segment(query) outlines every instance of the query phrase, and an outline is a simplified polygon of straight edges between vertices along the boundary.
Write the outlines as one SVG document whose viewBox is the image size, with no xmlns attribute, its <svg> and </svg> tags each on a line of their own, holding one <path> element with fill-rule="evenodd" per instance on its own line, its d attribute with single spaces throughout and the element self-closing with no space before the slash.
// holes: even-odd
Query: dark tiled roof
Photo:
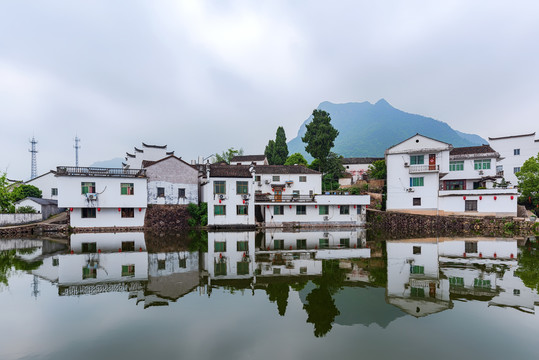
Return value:
<svg viewBox="0 0 539 360">
<path fill-rule="evenodd" d="M 38 198 L 34 197 L 27 197 L 27 198 L 17 201 L 20 202 L 24 200 L 31 200 L 41 205 L 57 205 L 57 200 L 47 199 Z"/>
<path fill-rule="evenodd" d="M 186 162 L 180 158 L 177 157 L 172 154 L 170 155 L 155 161 L 145 160 L 142 161 L 142 167 L 145 168 L 146 168 L 155 164 L 172 158 L 190 167 L 198 170 L 198 168 L 197 167 Z"/>
<path fill-rule="evenodd" d="M 301 165 L 256 165 L 255 168 L 256 174 L 321 174 L 320 172 L 313 170 Z"/>
<path fill-rule="evenodd" d="M 135 152 L 138 152 L 143 153 L 144 151 L 140 149 L 139 149 L 136 147 L 134 147 Z"/>
<path fill-rule="evenodd" d="M 167 145 L 161 145 L 163 146 L 155 145 L 151 145 L 143 143 L 142 142 L 143 147 L 150 148 L 166 149 L 167 147 Z"/>
<path fill-rule="evenodd" d="M 249 170 L 250 166 L 246 165 L 230 165 L 226 164 L 214 164 L 210 165 L 210 177 L 245 177 L 249 178 L 252 176 Z"/>
<path fill-rule="evenodd" d="M 371 164 L 375 161 L 382 160 L 384 160 L 384 158 L 372 157 L 356 157 L 352 158 L 343 158 L 342 160 L 342 164 Z"/>
<path fill-rule="evenodd" d="M 495 153 L 497 152 L 488 145 L 482 145 L 480 146 L 463 147 L 453 148 L 450 152 L 450 156 L 453 155 L 465 155 L 480 154 Z"/>
<path fill-rule="evenodd" d="M 531 136 L 535 136 L 535 132 L 528 134 L 526 134 L 516 135 L 500 137 L 489 137 L 489 140 L 497 140 L 506 139 L 522 137 Z"/>
<path fill-rule="evenodd" d="M 147 167 L 152 165 L 156 163 L 157 161 L 146 160 L 142 160 L 142 168 L 147 168 Z"/>
<path fill-rule="evenodd" d="M 137 156 L 126 152 L 126 155 L 131 158 L 135 158 Z"/>
<path fill-rule="evenodd" d="M 242 156 L 237 156 L 233 157 L 230 161 L 231 163 L 236 162 L 256 161 L 262 161 L 266 159 L 266 156 L 264 155 L 240 155 Z"/>
</svg>

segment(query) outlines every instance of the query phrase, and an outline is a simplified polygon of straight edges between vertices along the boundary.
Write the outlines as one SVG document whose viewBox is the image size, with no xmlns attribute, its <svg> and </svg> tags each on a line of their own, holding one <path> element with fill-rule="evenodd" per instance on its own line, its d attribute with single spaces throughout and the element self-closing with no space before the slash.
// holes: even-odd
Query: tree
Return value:
<svg viewBox="0 0 539 360">
<path fill-rule="evenodd" d="M 301 153 L 294 153 L 287 158 L 284 164 L 285 165 L 302 165 L 307 166 L 308 164 L 307 160 L 305 159 Z"/>
<path fill-rule="evenodd" d="M 339 188 L 339 178 L 343 176 L 345 169 L 342 163 L 342 156 L 337 154 L 333 152 L 330 152 L 326 159 L 324 166 L 320 166 L 320 159 L 315 159 L 308 167 L 314 170 L 323 170 L 322 190 L 333 190 Z"/>
<path fill-rule="evenodd" d="M 286 142 L 286 135 L 283 127 L 279 126 L 276 132 L 275 140 L 269 140 L 268 144 L 265 149 L 265 154 L 269 164 L 272 165 L 283 165 L 287 159 L 288 155 L 288 148 Z"/>
<path fill-rule="evenodd" d="M 222 154 L 216 154 L 213 162 L 216 163 L 221 162 L 225 162 L 228 164 L 230 164 L 231 159 L 235 157 L 236 156 L 240 156 L 244 153 L 242 147 L 238 150 L 234 149 L 234 147 L 232 147 L 227 150 L 222 152 Z"/>
<path fill-rule="evenodd" d="M 310 123 L 306 125 L 307 130 L 305 134 L 302 138 L 302 141 L 307 144 L 305 150 L 317 160 L 319 161 L 319 171 L 324 171 L 327 159 L 334 145 L 334 141 L 340 132 L 331 125 L 331 119 L 329 114 L 322 110 L 315 109 L 312 114 L 313 119 Z"/>
<path fill-rule="evenodd" d="M 13 203 L 23 199 L 27 197 L 31 197 L 42 198 L 42 191 L 38 188 L 36 186 L 30 185 L 20 185 L 13 190 L 11 194 Z"/>
<path fill-rule="evenodd" d="M 3 173 L 0 177 L 0 213 L 4 213 L 13 212 L 14 208 L 13 206 L 11 194 L 9 190 L 9 185 L 5 173 Z"/>
<path fill-rule="evenodd" d="M 370 164 L 368 168 L 369 177 L 372 179 L 386 179 L 387 175 L 387 169 L 386 165 L 385 160 L 377 160 Z"/>
<path fill-rule="evenodd" d="M 520 201 L 527 204 L 531 207 L 539 206 L 539 152 L 536 157 L 532 157 L 524 162 L 519 172 L 515 173 L 519 181 L 519 189 L 521 193 Z"/>
</svg>

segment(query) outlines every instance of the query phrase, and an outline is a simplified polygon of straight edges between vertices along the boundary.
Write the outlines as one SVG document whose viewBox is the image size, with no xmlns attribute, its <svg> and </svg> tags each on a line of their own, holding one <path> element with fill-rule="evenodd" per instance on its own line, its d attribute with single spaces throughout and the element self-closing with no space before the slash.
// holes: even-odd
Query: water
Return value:
<svg viewBox="0 0 539 360">
<path fill-rule="evenodd" d="M 28 240 L 0 240 L 0 359 L 328 359 L 336 356 L 359 358 L 470 359 L 539 358 L 536 342 L 539 326 L 536 312 L 538 303 L 539 261 L 536 245 L 513 239 L 474 238 L 467 239 L 447 238 L 414 239 L 379 242 L 367 241 L 363 229 L 325 232 L 206 233 L 190 238 L 179 236 L 160 237 L 136 233 L 72 235 L 70 246 L 59 242 Z"/>
</svg>

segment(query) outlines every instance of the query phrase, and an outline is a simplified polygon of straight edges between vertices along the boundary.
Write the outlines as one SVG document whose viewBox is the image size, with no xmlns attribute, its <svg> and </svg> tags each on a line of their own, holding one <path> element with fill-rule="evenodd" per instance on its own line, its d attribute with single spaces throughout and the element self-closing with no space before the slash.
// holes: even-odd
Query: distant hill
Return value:
<svg viewBox="0 0 539 360">
<path fill-rule="evenodd" d="M 113 158 L 113 159 L 101 161 L 94 162 L 94 163 L 90 165 L 90 167 L 94 167 L 111 168 L 122 168 L 122 162 L 125 159 L 121 158 Z"/>
<path fill-rule="evenodd" d="M 345 157 L 383 157 L 386 149 L 418 133 L 451 144 L 455 147 L 461 147 L 479 145 L 488 143 L 485 139 L 473 134 L 466 134 L 452 129 L 447 123 L 423 116 L 404 112 L 393 107 L 385 100 L 381 99 L 374 104 L 367 102 L 356 103 L 334 104 L 330 102 L 324 102 L 319 105 L 318 109 L 324 110 L 330 114 L 333 126 L 338 129 L 340 133 L 336 140 L 333 151 Z M 306 131 L 305 125 L 312 121 L 312 115 L 301 126 L 296 137 L 288 143 L 289 154 L 301 152 L 309 161 L 313 159 L 304 151 L 305 145 L 301 140 Z"/>
</svg>

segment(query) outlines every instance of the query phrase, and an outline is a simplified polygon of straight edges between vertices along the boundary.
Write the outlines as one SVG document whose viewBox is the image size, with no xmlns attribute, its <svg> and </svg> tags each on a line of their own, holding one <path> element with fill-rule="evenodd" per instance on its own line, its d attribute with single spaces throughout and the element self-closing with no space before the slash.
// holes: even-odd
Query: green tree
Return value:
<svg viewBox="0 0 539 360">
<path fill-rule="evenodd" d="M 516 175 L 519 181 L 519 189 L 521 193 L 520 201 L 524 203 L 530 207 L 535 207 L 539 205 L 539 152 L 536 157 L 532 157 L 524 162 L 519 173 L 518 171 Z"/>
<path fill-rule="evenodd" d="M 308 164 L 307 160 L 305 159 L 301 153 L 294 153 L 287 158 L 284 164 L 285 165 L 293 165 L 297 164 L 298 165 L 302 165 L 307 166 Z"/>
<path fill-rule="evenodd" d="M 283 165 L 287 159 L 288 155 L 288 149 L 286 141 L 286 135 L 283 127 L 279 126 L 276 132 L 276 136 L 274 149 L 273 154 L 273 161 L 275 165 Z"/>
<path fill-rule="evenodd" d="M 331 190 L 335 190 L 339 188 L 339 178 L 343 176 L 345 169 L 342 163 L 342 156 L 339 155 L 333 152 L 330 152 L 326 159 L 325 164 L 321 167 L 319 159 L 315 159 L 308 167 L 314 170 L 318 170 L 323 172 L 322 187 L 322 191 Z"/>
<path fill-rule="evenodd" d="M 521 255 L 518 262 L 518 268 L 515 273 L 523 282 L 525 286 L 529 288 L 534 290 L 539 291 L 539 249 L 537 244 L 530 244 L 528 248 L 523 248 Z"/>
<path fill-rule="evenodd" d="M 285 315 L 288 302 L 289 292 L 289 285 L 286 283 L 269 283 L 266 289 L 266 294 L 268 294 L 270 302 L 277 302 L 278 312 L 281 317 Z"/>
<path fill-rule="evenodd" d="M 14 203 L 27 197 L 31 197 L 42 198 L 42 191 L 38 188 L 32 185 L 21 185 L 14 188 L 11 194 L 12 200 Z"/>
<path fill-rule="evenodd" d="M 369 165 L 368 170 L 369 177 L 372 179 L 386 179 L 387 175 L 387 169 L 386 165 L 385 160 L 378 160 L 373 162 L 373 163 Z"/>
<path fill-rule="evenodd" d="M 0 177 L 0 213 L 4 213 L 13 212 L 14 209 L 11 194 L 5 172 Z"/>
<path fill-rule="evenodd" d="M 326 111 L 314 109 L 312 114 L 313 119 L 310 123 L 306 125 L 307 130 L 305 134 L 302 138 L 302 141 L 307 144 L 305 150 L 315 159 L 319 161 L 319 171 L 324 171 L 329 154 L 334 145 L 334 141 L 340 132 L 332 126 L 330 116 Z"/>
<path fill-rule="evenodd" d="M 274 150 L 275 146 L 275 141 L 273 140 L 269 140 L 268 144 L 265 149 L 265 151 L 264 153 L 266 157 L 269 164 L 272 165 L 274 164 L 273 159 Z"/>
<path fill-rule="evenodd" d="M 235 156 L 239 156 L 243 155 L 244 152 L 242 148 L 238 150 L 234 149 L 234 147 L 232 147 L 225 151 L 224 151 L 220 154 L 216 154 L 214 158 L 214 163 L 225 162 L 228 164 L 230 164 L 231 159 L 235 157 Z"/>
</svg>

